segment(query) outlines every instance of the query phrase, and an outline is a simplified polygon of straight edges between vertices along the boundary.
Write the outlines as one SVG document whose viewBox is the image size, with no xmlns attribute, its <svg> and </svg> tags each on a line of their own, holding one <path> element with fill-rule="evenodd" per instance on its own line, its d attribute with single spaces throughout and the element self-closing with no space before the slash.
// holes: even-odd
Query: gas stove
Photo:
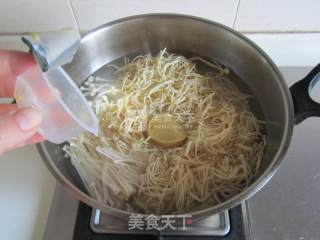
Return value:
<svg viewBox="0 0 320 240">
<path fill-rule="evenodd" d="M 148 230 L 143 228 L 148 227 L 145 219 L 137 226 L 133 226 L 133 219 L 143 220 L 141 215 L 134 215 L 130 216 L 125 220 L 103 213 L 98 209 L 93 209 L 87 205 L 76 200 L 71 196 L 66 191 L 61 185 L 57 185 L 44 237 L 45 240 L 57 239 L 62 240 L 97 240 L 150 239 L 165 239 L 169 240 L 174 239 L 195 239 L 199 240 L 204 239 L 239 240 L 247 240 L 251 239 L 249 218 L 248 215 L 248 207 L 246 202 L 229 210 L 202 219 L 197 221 L 192 221 L 192 216 L 186 215 L 164 215 L 158 219 L 159 223 L 170 220 L 170 225 L 164 228 L 164 225 Z"/>
</svg>

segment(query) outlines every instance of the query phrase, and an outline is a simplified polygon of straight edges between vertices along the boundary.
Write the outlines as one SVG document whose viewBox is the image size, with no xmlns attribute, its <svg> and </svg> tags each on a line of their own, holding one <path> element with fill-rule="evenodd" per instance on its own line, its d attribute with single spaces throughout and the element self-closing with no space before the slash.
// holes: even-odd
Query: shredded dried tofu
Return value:
<svg viewBox="0 0 320 240">
<path fill-rule="evenodd" d="M 110 206 L 130 211 L 158 214 L 171 213 L 183 213 L 208 207 L 226 200 L 239 193 L 251 183 L 259 168 L 263 155 L 266 142 L 262 124 L 249 109 L 247 98 L 228 78 L 229 70 L 216 62 L 210 62 L 199 57 L 188 58 L 168 53 L 164 49 L 156 56 L 139 56 L 122 67 L 110 66 L 116 70 L 116 81 L 93 76 L 89 77 L 81 89 L 88 96 L 93 97 L 92 106 L 100 120 L 100 133 L 99 138 L 87 133 L 70 141 L 64 148 L 78 172 L 92 197 Z M 155 114 L 170 114 L 183 125 L 188 133 L 188 138 L 185 144 L 174 148 L 164 149 L 152 143 L 146 133 L 148 121 Z M 213 70 L 203 75 L 197 71 L 197 63 L 205 64 Z"/>
</svg>

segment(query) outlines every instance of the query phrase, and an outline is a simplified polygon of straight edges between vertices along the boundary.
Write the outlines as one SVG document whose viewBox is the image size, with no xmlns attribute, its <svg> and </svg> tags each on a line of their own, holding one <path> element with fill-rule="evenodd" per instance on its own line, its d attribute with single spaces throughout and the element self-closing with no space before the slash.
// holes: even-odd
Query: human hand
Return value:
<svg viewBox="0 0 320 240">
<path fill-rule="evenodd" d="M 0 155 L 5 152 L 25 145 L 43 141 L 43 137 L 37 132 L 42 120 L 42 116 L 40 112 L 32 108 L 19 108 L 14 104 L 0 104 Z M 36 63 L 35 62 L 32 55 L 23 52 L 7 51 L 0 51 L 0 97 L 13 97 L 16 78 L 18 75 Z"/>
</svg>

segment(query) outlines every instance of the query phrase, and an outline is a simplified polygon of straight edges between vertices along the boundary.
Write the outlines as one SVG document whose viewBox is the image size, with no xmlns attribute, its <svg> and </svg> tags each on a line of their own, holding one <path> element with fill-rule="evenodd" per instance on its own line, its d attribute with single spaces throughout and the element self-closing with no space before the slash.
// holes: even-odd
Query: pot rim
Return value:
<svg viewBox="0 0 320 240">
<path fill-rule="evenodd" d="M 196 21 L 216 26 L 237 36 L 237 37 L 251 45 L 257 52 L 259 54 L 266 60 L 279 79 L 282 94 L 286 111 L 285 116 L 284 133 L 280 143 L 280 146 L 271 163 L 261 176 L 254 181 L 251 185 L 238 194 L 227 200 L 217 205 L 193 212 L 185 213 L 186 214 L 191 214 L 193 217 L 200 216 L 207 214 L 215 214 L 233 207 L 237 205 L 251 197 L 265 185 L 266 185 L 278 169 L 289 146 L 292 135 L 294 123 L 294 115 L 292 98 L 288 87 L 283 77 L 278 68 L 268 55 L 258 46 L 254 42 L 235 30 L 222 24 L 202 18 L 188 15 L 180 14 L 154 13 L 156 14 L 144 14 L 131 16 L 115 20 L 99 26 L 89 31 L 83 35 L 81 42 L 84 42 L 95 34 L 110 26 L 132 20 L 147 18 L 182 18 Z M 60 183 L 66 187 L 76 198 L 94 208 L 97 208 L 104 212 L 121 217 L 128 217 L 132 212 L 127 211 L 111 207 L 105 204 L 100 203 L 89 195 L 83 192 L 68 180 L 58 169 L 52 161 L 50 156 L 46 149 L 44 143 L 39 143 L 37 147 L 45 163 L 50 171 Z"/>
</svg>

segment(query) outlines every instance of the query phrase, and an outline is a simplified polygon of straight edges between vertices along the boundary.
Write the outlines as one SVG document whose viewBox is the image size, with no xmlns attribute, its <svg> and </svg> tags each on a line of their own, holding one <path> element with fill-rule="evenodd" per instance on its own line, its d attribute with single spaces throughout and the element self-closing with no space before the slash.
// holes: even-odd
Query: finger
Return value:
<svg viewBox="0 0 320 240">
<path fill-rule="evenodd" d="M 31 138 L 27 140 L 25 144 L 27 145 L 28 144 L 32 144 L 39 143 L 45 140 L 45 139 L 41 134 L 37 133 L 36 134 L 31 137 Z"/>
<path fill-rule="evenodd" d="M 0 87 L 1 85 L 0 92 L 0 96 L 5 97 L 11 97 L 13 96 L 16 78 L 19 75 L 27 69 L 35 64 L 35 61 L 32 55 L 24 52 L 12 51 L 0 50 Z"/>
<path fill-rule="evenodd" d="M 42 116 L 37 110 L 30 108 L 26 108 L 22 109 L 16 109 L 16 111 L 11 110 L 0 114 L 0 154 L 8 150 L 21 146 L 27 142 L 30 138 L 34 136 L 37 132 L 42 120 Z"/>
<path fill-rule="evenodd" d="M 0 114 L 12 111 L 16 111 L 18 109 L 17 105 L 13 104 L 0 104 Z"/>
<path fill-rule="evenodd" d="M 16 146 L 8 150 L 11 150 L 15 148 L 19 148 L 24 146 L 26 145 L 39 143 L 45 140 L 43 136 L 41 134 L 37 133 L 25 142 L 23 142 L 20 144 L 19 144 Z"/>
</svg>

